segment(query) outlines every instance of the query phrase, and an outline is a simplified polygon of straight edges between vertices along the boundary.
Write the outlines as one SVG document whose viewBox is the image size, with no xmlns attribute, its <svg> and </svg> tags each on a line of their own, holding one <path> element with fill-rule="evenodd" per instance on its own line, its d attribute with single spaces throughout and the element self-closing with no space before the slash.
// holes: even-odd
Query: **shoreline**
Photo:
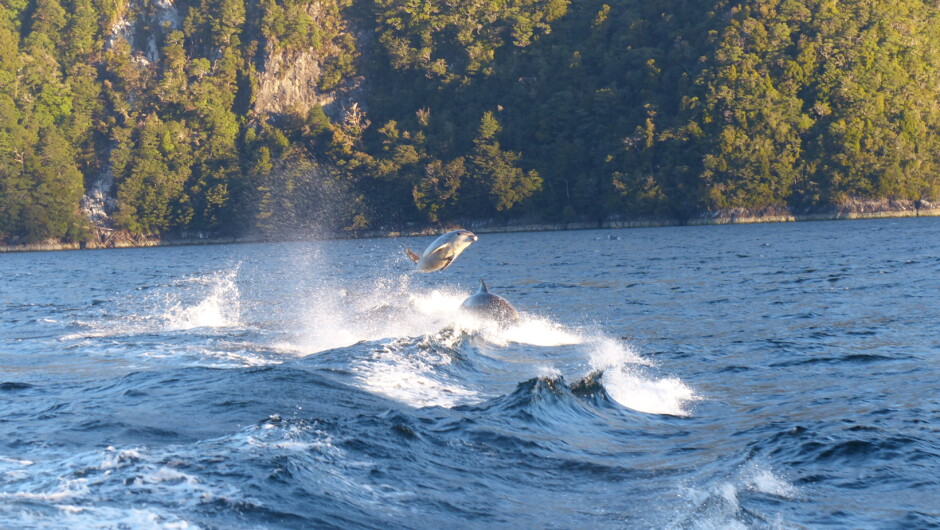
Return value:
<svg viewBox="0 0 940 530">
<path fill-rule="evenodd" d="M 796 214 L 783 210 L 759 211 L 739 210 L 712 212 L 688 219 L 656 217 L 625 219 L 613 218 L 598 222 L 579 221 L 563 222 L 543 222 L 520 220 L 501 222 L 489 219 L 420 227 L 415 226 L 397 230 L 370 230 L 321 234 L 315 236 L 275 238 L 258 236 L 220 237 L 159 238 L 127 235 L 123 237 L 109 237 L 103 242 L 90 243 L 47 241 L 17 245 L 0 244 L 0 253 L 77 250 L 95 250 L 179 246 L 266 243 L 302 241 L 412 237 L 439 235 L 442 231 L 462 227 L 479 234 L 496 233 L 643 228 L 801 222 L 926 217 L 940 217 L 940 206 L 916 207 L 913 203 L 908 207 L 884 209 L 868 204 L 869 208 L 847 207 L 828 212 Z"/>
</svg>

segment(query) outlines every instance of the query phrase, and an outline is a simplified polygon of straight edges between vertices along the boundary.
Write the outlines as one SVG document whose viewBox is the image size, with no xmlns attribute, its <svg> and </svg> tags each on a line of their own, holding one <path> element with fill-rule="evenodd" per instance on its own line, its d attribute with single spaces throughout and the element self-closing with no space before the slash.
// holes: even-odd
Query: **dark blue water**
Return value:
<svg viewBox="0 0 940 530">
<path fill-rule="evenodd" d="M 895 220 L 483 235 L 446 272 L 412 275 L 403 247 L 423 248 L 432 238 L 15 254 L 0 255 L 0 527 L 241 528 L 344 526 L 369 528 L 486 527 L 770 528 L 804 527 L 940 527 L 940 219 Z M 456 310 L 481 277 L 524 315 L 509 329 L 473 320 Z"/>
</svg>

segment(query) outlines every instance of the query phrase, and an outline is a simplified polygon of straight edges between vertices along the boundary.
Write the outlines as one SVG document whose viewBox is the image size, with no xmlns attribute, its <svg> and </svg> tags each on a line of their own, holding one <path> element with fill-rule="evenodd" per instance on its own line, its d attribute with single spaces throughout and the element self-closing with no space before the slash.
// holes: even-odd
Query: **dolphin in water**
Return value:
<svg viewBox="0 0 940 530">
<path fill-rule="evenodd" d="M 409 258 L 416 263 L 418 272 L 431 272 L 445 269 L 459 256 L 461 252 L 478 239 L 473 233 L 467 230 L 460 229 L 443 234 L 429 245 L 420 256 L 406 247 L 406 252 Z"/>
<path fill-rule="evenodd" d="M 517 323 L 519 316 L 517 312 L 507 300 L 497 295 L 490 293 L 485 283 L 481 278 L 478 291 L 466 299 L 462 304 L 460 309 L 473 315 L 498 321 L 501 325 Z"/>
</svg>

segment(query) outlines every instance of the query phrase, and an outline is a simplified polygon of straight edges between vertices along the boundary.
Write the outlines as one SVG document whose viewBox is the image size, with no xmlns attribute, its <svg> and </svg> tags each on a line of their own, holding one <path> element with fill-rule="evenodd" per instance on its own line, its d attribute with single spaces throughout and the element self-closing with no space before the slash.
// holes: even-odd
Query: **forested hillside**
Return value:
<svg viewBox="0 0 940 530">
<path fill-rule="evenodd" d="M 714 210 L 776 208 L 810 212 L 856 199 L 940 200 L 940 6 L 915 0 L 762 0 L 694 2 L 683 0 L 603 1 L 531 0 L 0 0 L 0 240 L 19 243 L 48 239 L 85 240 L 115 230 L 138 235 L 227 235 L 395 227 L 407 222 L 432 223 L 463 219 L 527 217 L 554 221 L 660 216 L 684 219 Z"/>
</svg>

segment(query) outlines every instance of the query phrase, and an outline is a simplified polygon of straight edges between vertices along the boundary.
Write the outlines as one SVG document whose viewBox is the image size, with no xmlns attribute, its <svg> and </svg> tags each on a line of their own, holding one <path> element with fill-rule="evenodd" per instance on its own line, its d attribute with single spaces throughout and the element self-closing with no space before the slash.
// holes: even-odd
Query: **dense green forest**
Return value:
<svg viewBox="0 0 940 530">
<path fill-rule="evenodd" d="M 461 219 L 524 218 L 558 221 L 656 216 L 685 219 L 715 210 L 777 208 L 807 213 L 856 199 L 938 200 L 940 189 L 940 6 L 916 0 L 711 0 L 625 0 L 620 2 L 549 0 L 9 0 L 0 0 L 0 240 L 17 243 L 51 239 L 78 241 L 99 236 L 101 227 L 146 236 L 201 234 L 226 235 L 399 227 L 407 222 L 442 223 Z"/>
</svg>

